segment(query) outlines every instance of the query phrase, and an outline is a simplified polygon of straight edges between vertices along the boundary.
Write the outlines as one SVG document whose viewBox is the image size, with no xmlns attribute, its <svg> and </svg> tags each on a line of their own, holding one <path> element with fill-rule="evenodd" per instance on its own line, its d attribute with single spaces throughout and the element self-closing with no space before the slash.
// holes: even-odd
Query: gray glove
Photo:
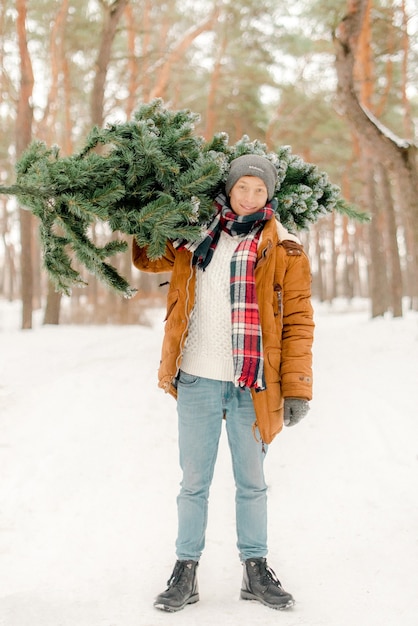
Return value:
<svg viewBox="0 0 418 626">
<path fill-rule="evenodd" d="M 292 426 L 296 424 L 308 413 L 309 409 L 309 403 L 306 399 L 295 398 L 290 397 L 284 399 L 284 422 L 285 426 Z"/>
</svg>

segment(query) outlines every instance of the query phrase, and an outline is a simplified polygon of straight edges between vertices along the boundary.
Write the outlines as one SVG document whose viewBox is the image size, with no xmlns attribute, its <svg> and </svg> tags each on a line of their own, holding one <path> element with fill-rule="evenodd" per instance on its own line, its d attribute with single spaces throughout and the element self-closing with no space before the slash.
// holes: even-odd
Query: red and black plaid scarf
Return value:
<svg viewBox="0 0 418 626">
<path fill-rule="evenodd" d="M 231 302 L 232 340 L 235 380 L 235 385 L 260 390 L 265 389 L 262 338 L 255 283 L 255 268 L 257 257 L 257 246 L 264 223 L 272 218 L 274 211 L 270 204 L 250 215 L 238 216 L 227 203 L 225 195 L 221 194 L 216 199 L 217 213 L 204 234 L 203 239 L 185 246 L 193 252 L 193 264 L 203 270 L 208 266 L 212 258 L 222 230 L 233 236 L 242 235 L 242 239 L 235 250 L 231 260 L 230 290 Z"/>
</svg>

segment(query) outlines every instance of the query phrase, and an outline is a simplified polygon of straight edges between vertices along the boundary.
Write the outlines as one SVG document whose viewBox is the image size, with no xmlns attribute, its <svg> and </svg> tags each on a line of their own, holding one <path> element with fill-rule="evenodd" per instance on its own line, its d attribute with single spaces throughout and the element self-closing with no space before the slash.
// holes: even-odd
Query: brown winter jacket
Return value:
<svg viewBox="0 0 418 626">
<path fill-rule="evenodd" d="M 275 219 L 266 222 L 259 243 L 255 277 L 262 333 L 266 390 L 252 393 L 256 416 L 256 421 L 262 440 L 268 445 L 283 427 L 283 398 L 290 397 L 312 399 L 312 346 L 314 325 L 311 301 L 311 276 L 308 258 L 298 240 L 287 232 Z M 177 250 L 169 243 L 162 258 L 152 261 L 148 259 L 145 248 L 141 248 L 133 241 L 133 263 L 140 270 L 150 272 L 172 272 L 167 301 L 167 310 L 161 360 L 159 371 L 159 386 L 176 397 L 175 379 L 181 366 L 182 353 L 188 330 L 188 323 L 194 303 L 195 291 L 195 269 L 191 263 L 191 253 L 186 250 Z"/>
</svg>

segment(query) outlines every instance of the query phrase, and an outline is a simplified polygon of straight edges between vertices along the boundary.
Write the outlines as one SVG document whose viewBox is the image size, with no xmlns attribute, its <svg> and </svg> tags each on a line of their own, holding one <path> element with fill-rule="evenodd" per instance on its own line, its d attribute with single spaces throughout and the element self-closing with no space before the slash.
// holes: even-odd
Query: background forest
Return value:
<svg viewBox="0 0 418 626">
<path fill-rule="evenodd" d="M 15 180 L 14 164 L 34 138 L 59 146 L 63 156 L 78 150 L 92 126 L 127 121 L 140 104 L 159 97 L 172 109 L 188 108 L 201 116 L 195 131 L 207 140 L 222 130 L 235 142 L 245 135 L 265 142 L 271 151 L 290 144 L 293 153 L 327 171 L 332 182 L 340 186 L 345 198 L 372 216 L 369 224 L 356 223 L 337 213 L 322 218 L 301 235 L 312 261 L 314 296 L 322 301 L 358 297 L 370 298 L 372 317 L 387 313 L 402 316 L 402 302 L 418 310 L 418 183 L 415 130 L 418 118 L 418 10 L 413 0 L 296 0 L 292 3 L 275 0 L 169 0 L 158 3 L 146 0 L 2 0 L 0 11 L 0 184 L 9 185 Z M 70 297 L 57 294 L 44 273 L 35 218 L 8 196 L 0 195 L 0 298 L 22 301 L 22 328 L 31 328 L 33 311 L 43 309 L 45 323 L 137 323 L 145 304 L 162 301 L 164 280 L 132 271 L 129 252 L 114 261 L 139 291 L 131 301 L 109 292 L 90 276 L 86 289 L 75 288 Z M 108 235 L 98 228 L 93 234 L 97 240 Z"/>
</svg>

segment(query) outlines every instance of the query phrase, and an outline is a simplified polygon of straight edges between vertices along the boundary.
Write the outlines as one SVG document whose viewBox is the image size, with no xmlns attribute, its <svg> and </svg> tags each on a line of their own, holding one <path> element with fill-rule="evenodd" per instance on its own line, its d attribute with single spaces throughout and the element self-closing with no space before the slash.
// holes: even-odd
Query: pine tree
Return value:
<svg viewBox="0 0 418 626">
<path fill-rule="evenodd" d="M 187 110 L 171 111 L 164 107 L 162 100 L 156 99 L 150 103 L 142 105 L 129 122 L 91 129 L 81 152 L 62 158 L 57 147 L 48 148 L 43 142 L 34 141 L 18 161 L 16 185 L 0 188 L 0 193 L 16 195 L 20 203 L 40 219 L 40 234 L 45 266 L 58 291 L 69 294 L 72 286 L 85 282 L 73 265 L 73 257 L 92 274 L 112 288 L 128 297 L 134 292 L 129 284 L 108 261 L 108 257 L 127 249 L 128 243 L 125 239 L 112 240 L 103 246 L 95 245 L 90 235 L 92 225 L 99 222 L 107 224 L 111 231 L 135 237 L 140 246 L 147 246 L 147 253 L 152 260 L 163 254 L 167 240 L 184 239 L 191 241 L 198 237 L 214 214 L 213 200 L 223 187 L 231 160 L 243 154 L 253 153 L 267 156 L 277 166 L 278 182 L 274 203 L 279 218 L 283 224 L 291 229 L 303 229 L 330 211 L 336 210 L 358 219 L 365 219 L 344 201 L 337 186 L 331 184 L 326 174 L 292 153 L 290 147 L 283 147 L 276 153 L 268 152 L 265 145 L 246 136 L 231 146 L 225 133 L 216 134 L 209 143 L 193 132 L 199 116 Z"/>
</svg>

